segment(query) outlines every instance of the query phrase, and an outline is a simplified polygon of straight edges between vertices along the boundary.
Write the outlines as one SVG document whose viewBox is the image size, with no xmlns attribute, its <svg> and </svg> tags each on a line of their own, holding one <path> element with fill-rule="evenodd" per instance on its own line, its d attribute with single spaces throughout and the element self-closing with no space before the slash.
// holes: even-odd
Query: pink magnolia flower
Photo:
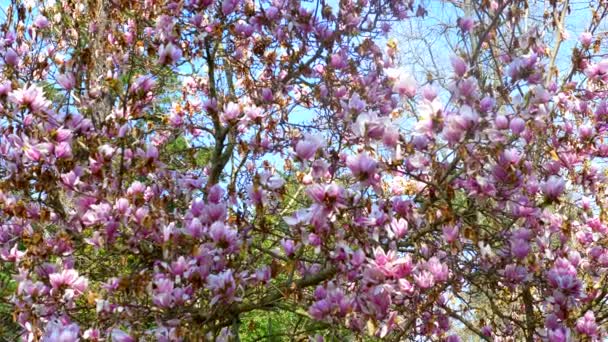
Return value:
<svg viewBox="0 0 608 342">
<path fill-rule="evenodd" d="M 222 299 L 228 302 L 235 300 L 236 284 L 233 274 L 233 270 L 226 270 L 218 274 L 212 274 L 207 277 L 207 288 L 215 295 L 210 302 L 210 305 L 214 305 L 221 299 Z"/>
<path fill-rule="evenodd" d="M 260 184 L 271 190 L 276 190 L 282 188 L 285 183 L 285 180 L 278 174 L 264 171 L 261 175 L 260 178 Z"/>
<path fill-rule="evenodd" d="M 156 86 L 156 82 L 153 76 L 151 75 L 142 75 L 137 78 L 133 84 L 132 88 L 130 90 L 131 92 L 136 93 L 140 92 L 144 94 L 148 93 L 150 91 Z"/>
<path fill-rule="evenodd" d="M 96 247 L 96 248 L 100 248 L 102 247 L 104 243 L 103 241 L 103 237 L 99 231 L 94 231 L 91 237 L 89 238 L 85 238 L 84 240 L 86 243 Z"/>
<path fill-rule="evenodd" d="M 414 278 L 416 285 L 422 289 L 427 289 L 435 285 L 434 278 L 432 274 L 432 273 L 426 270 L 424 270 L 414 275 Z"/>
<path fill-rule="evenodd" d="M 72 130 L 64 128 L 60 128 L 55 131 L 55 138 L 57 142 L 63 142 L 68 141 L 71 139 L 72 135 Z"/>
<path fill-rule="evenodd" d="M 480 102 L 480 110 L 483 112 L 489 112 L 495 107 L 496 103 L 495 99 L 491 97 L 487 96 L 489 97 L 484 97 Z"/>
<path fill-rule="evenodd" d="M 75 323 L 68 324 L 64 324 L 58 321 L 53 321 L 47 324 L 43 337 L 41 338 L 41 342 L 75 342 L 79 341 L 79 335 L 80 327 Z"/>
<path fill-rule="evenodd" d="M 596 336 L 598 328 L 593 311 L 588 310 L 583 317 L 579 318 L 576 323 L 576 328 L 579 333 L 589 336 Z"/>
<path fill-rule="evenodd" d="M 543 87 L 539 85 L 536 85 L 532 90 L 532 97 L 533 103 L 540 104 L 548 103 L 551 99 L 551 95 L 549 91 Z"/>
<path fill-rule="evenodd" d="M 241 2 L 241 0 L 223 0 L 222 5 L 222 12 L 224 15 L 228 15 L 232 13 Z"/>
<path fill-rule="evenodd" d="M 587 140 L 591 138 L 592 138 L 595 133 L 595 132 L 594 128 L 590 125 L 583 125 L 579 127 L 579 135 L 582 140 Z"/>
<path fill-rule="evenodd" d="M 42 152 L 36 144 L 35 146 L 28 144 L 30 143 L 25 142 L 22 147 L 24 154 L 27 158 L 28 159 L 32 161 L 38 161 L 40 160 L 42 156 Z"/>
<path fill-rule="evenodd" d="M 437 90 L 435 87 L 428 85 L 427 85 L 422 88 L 422 95 L 425 100 L 431 102 L 437 97 Z"/>
<path fill-rule="evenodd" d="M 41 87 L 34 85 L 32 85 L 27 88 L 23 88 L 11 91 L 8 95 L 8 100 L 13 103 L 20 106 L 25 107 L 29 109 L 33 112 L 41 112 L 45 110 L 50 106 L 50 102 L 44 96 L 43 91 Z"/>
<path fill-rule="evenodd" d="M 49 27 L 49 25 L 50 25 L 48 20 L 45 16 L 39 15 L 38 15 L 34 21 L 33 24 L 36 28 L 40 29 L 44 29 Z"/>
<path fill-rule="evenodd" d="M 460 77 L 464 76 L 468 69 L 468 67 L 466 63 L 461 57 L 457 56 L 452 56 L 450 59 L 451 64 L 454 71 L 457 76 Z"/>
<path fill-rule="evenodd" d="M 446 242 L 451 243 L 455 242 L 458 238 L 459 231 L 459 227 L 456 225 L 448 225 L 443 227 L 443 237 Z"/>
<path fill-rule="evenodd" d="M 134 181 L 129 187 L 127 190 L 127 195 L 132 196 L 140 194 L 144 192 L 145 190 L 145 185 L 139 181 Z M 111 150 L 110 155 L 113 153 L 113 150 Z"/>
<path fill-rule="evenodd" d="M 211 223 L 217 221 L 225 221 L 227 213 L 226 203 L 207 203 L 204 209 L 204 215 L 207 219 L 205 222 Z"/>
<path fill-rule="evenodd" d="M 582 287 L 582 283 L 578 278 L 576 268 L 566 259 L 560 258 L 555 263 L 552 269 L 547 272 L 547 280 L 552 287 L 566 292 L 571 295 L 576 296 L 580 295 Z"/>
<path fill-rule="evenodd" d="M 247 106 L 244 108 L 244 112 L 246 116 L 250 121 L 257 122 L 261 119 L 267 116 L 268 113 L 262 108 L 254 105 L 249 105 L 251 106 Z"/>
<path fill-rule="evenodd" d="M 54 149 L 56 159 L 70 159 L 72 156 L 72 150 L 70 144 L 67 142 L 60 142 L 60 143 L 56 145 Z"/>
<path fill-rule="evenodd" d="M 518 164 L 521 159 L 521 155 L 517 149 L 513 148 L 509 149 L 506 149 L 501 155 L 498 161 L 502 164 Z"/>
<path fill-rule="evenodd" d="M 114 206 L 114 210 L 122 215 L 127 215 L 130 210 L 130 204 L 128 199 L 124 198 L 120 198 L 118 199 L 117 199 L 115 204 Z"/>
<path fill-rule="evenodd" d="M 509 128 L 509 120 L 503 115 L 498 115 L 495 120 L 495 125 L 496 129 L 503 130 Z"/>
<path fill-rule="evenodd" d="M 57 80 L 58 84 L 66 90 L 70 90 L 74 88 L 75 84 L 76 81 L 73 73 L 68 73 L 66 74 L 61 74 L 57 76 Z"/>
<path fill-rule="evenodd" d="M 387 126 L 384 131 L 384 135 L 382 136 L 382 140 L 385 145 L 391 147 L 395 147 L 397 144 L 399 140 L 400 136 L 400 134 L 397 128 L 393 126 Z"/>
<path fill-rule="evenodd" d="M 1 258 L 6 261 L 13 262 L 19 262 L 19 260 L 27 253 L 25 252 L 20 252 L 18 248 L 18 244 L 15 244 L 9 251 L 7 248 L 3 248 L 0 252 L 0 258 Z"/>
<path fill-rule="evenodd" d="M 79 276 L 77 271 L 73 269 L 67 269 L 57 273 L 53 273 L 49 275 L 49 281 L 54 291 L 58 290 L 65 286 L 70 289 L 74 289 L 76 292 L 76 294 L 81 294 L 85 291 L 88 286 L 88 281 L 85 277 Z"/>
<path fill-rule="evenodd" d="M 473 19 L 469 17 L 462 17 L 457 19 L 457 22 L 458 26 L 463 33 L 467 33 L 471 31 L 475 25 L 475 23 Z"/>
<path fill-rule="evenodd" d="M 240 20 L 236 23 L 235 28 L 235 32 L 239 35 L 240 35 L 244 37 L 250 37 L 255 31 L 255 30 L 254 26 L 250 25 L 244 21 Z"/>
<path fill-rule="evenodd" d="M 385 272 L 387 276 L 391 276 L 397 279 L 401 279 L 411 274 L 414 268 L 414 265 L 411 257 L 408 253 L 406 255 L 398 258 L 387 264 L 387 267 Z"/>
<path fill-rule="evenodd" d="M 579 40 L 584 47 L 589 47 L 591 44 L 593 40 L 593 37 L 591 33 L 589 32 L 584 32 L 579 36 Z"/>
<path fill-rule="evenodd" d="M 100 333 L 99 329 L 91 328 L 86 330 L 85 330 L 82 336 L 85 340 L 97 341 L 101 339 L 101 331 Z"/>
<path fill-rule="evenodd" d="M 337 53 L 330 56 L 330 64 L 333 68 L 338 69 L 342 69 L 346 67 L 347 65 L 347 59 L 339 53 Z"/>
<path fill-rule="evenodd" d="M 460 342 L 462 341 L 460 337 L 456 335 L 450 335 L 446 338 L 446 342 Z"/>
<path fill-rule="evenodd" d="M 356 113 L 359 113 L 363 111 L 367 105 L 367 103 L 362 99 L 358 93 L 354 93 L 351 97 L 348 103 L 348 108 Z"/>
<path fill-rule="evenodd" d="M 74 189 L 75 187 L 79 182 L 79 177 L 74 171 L 70 171 L 70 172 L 62 174 L 60 175 L 62 183 L 66 185 L 69 188 Z"/>
<path fill-rule="evenodd" d="M 173 306 L 174 299 L 173 296 L 174 284 L 172 280 L 166 278 L 162 278 L 154 281 L 155 288 L 153 298 L 153 303 L 159 307 L 168 308 Z"/>
<path fill-rule="evenodd" d="M 303 223 L 309 222 L 312 216 L 311 211 L 302 209 L 293 213 L 292 216 L 284 216 L 283 219 L 288 225 L 293 226 Z"/>
<path fill-rule="evenodd" d="M 125 332 L 119 329 L 112 329 L 110 336 L 111 336 L 111 341 L 114 342 L 136 342 L 135 338 L 134 338 Z"/>
<path fill-rule="evenodd" d="M 511 120 L 509 126 L 513 134 L 518 135 L 522 133 L 524 131 L 525 127 L 525 122 L 522 118 L 516 117 L 512 119 Z"/>
<path fill-rule="evenodd" d="M 418 134 L 413 136 L 412 141 L 413 146 L 418 150 L 421 151 L 426 149 L 430 142 L 429 138 L 425 135 L 420 135 Z"/>
<path fill-rule="evenodd" d="M 529 242 L 524 239 L 517 238 L 512 240 L 511 241 L 511 251 L 512 255 L 516 257 L 516 258 L 523 259 L 529 254 L 530 250 L 530 246 Z"/>
<path fill-rule="evenodd" d="M 393 91 L 401 96 L 405 96 L 409 98 L 413 98 L 416 94 L 417 90 L 417 84 L 415 79 L 411 75 L 407 74 L 401 74 L 395 81 L 393 87 Z"/>
<path fill-rule="evenodd" d="M 456 143 L 463 139 L 465 133 L 475 127 L 479 121 L 479 116 L 477 112 L 467 105 L 461 107 L 460 112 L 451 114 L 447 117 L 446 124 L 442 133 L 444 138 L 451 144 Z"/>
<path fill-rule="evenodd" d="M 8 95 L 11 91 L 12 90 L 12 86 L 10 81 L 5 81 L 0 83 L 0 95 L 4 96 Z"/>
<path fill-rule="evenodd" d="M 168 43 L 168 44 L 160 46 L 158 52 L 158 63 L 164 65 L 170 65 L 176 63 L 182 56 L 182 52 L 180 48 L 176 46 L 172 43 Z"/>
<path fill-rule="evenodd" d="M 262 267 L 257 269 L 255 273 L 255 279 L 260 282 L 263 283 L 267 283 L 271 278 L 271 268 L 268 266 L 264 266 Z"/>
<path fill-rule="evenodd" d="M 296 154 L 300 159 L 305 160 L 311 160 L 315 155 L 318 149 L 323 146 L 323 142 L 322 137 L 313 135 L 306 135 L 304 139 L 298 141 L 295 148 Z"/>
<path fill-rule="evenodd" d="M 159 155 L 159 152 L 156 146 L 152 145 L 148 145 L 146 150 L 145 157 L 146 159 L 154 161 L 154 160 L 158 159 Z"/>
<path fill-rule="evenodd" d="M 327 297 L 327 291 L 325 287 L 319 285 L 319 286 L 316 287 L 313 293 L 315 300 L 318 300 L 316 301 L 323 299 Z"/>
<path fill-rule="evenodd" d="M 221 115 L 222 121 L 227 122 L 225 123 L 231 122 L 235 120 L 239 117 L 241 113 L 241 109 L 239 104 L 232 102 L 230 102 L 224 105 L 224 109 Z"/>
<path fill-rule="evenodd" d="M 369 310 L 369 314 L 373 315 L 377 319 L 383 319 L 388 313 L 388 311 L 392 302 L 390 293 L 385 286 L 380 285 L 375 287 L 370 291 L 368 293 L 368 301 L 369 305 L 367 309 Z"/>
<path fill-rule="evenodd" d="M 223 197 L 225 193 L 224 189 L 218 184 L 216 184 L 209 189 L 207 200 L 208 202 L 216 204 L 219 204 Z"/>
<path fill-rule="evenodd" d="M 11 48 L 10 48 L 5 52 L 4 57 L 4 59 L 6 63 L 7 64 L 14 67 L 15 66 L 17 66 L 19 62 L 19 56 L 15 50 Z"/>
<path fill-rule="evenodd" d="M 502 274 L 504 276 L 508 283 L 515 284 L 515 285 L 520 283 L 525 279 L 527 275 L 527 271 L 525 267 L 516 265 L 517 264 L 510 264 L 505 267 L 505 268 Z"/>
<path fill-rule="evenodd" d="M 266 102 L 272 102 L 274 99 L 274 95 L 271 89 L 269 88 L 263 88 L 262 91 L 262 99 Z"/>
<path fill-rule="evenodd" d="M 556 200 L 563 193 L 565 186 L 565 181 L 561 177 L 553 175 L 548 178 L 541 186 L 543 193 L 548 199 L 552 200 Z"/>
<path fill-rule="evenodd" d="M 209 235 L 218 248 L 229 250 L 234 250 L 238 245 L 238 241 L 237 231 L 228 227 L 221 222 L 216 222 L 211 225 L 209 231 Z"/>
<path fill-rule="evenodd" d="M 279 12 L 279 10 L 278 8 L 274 6 L 269 6 L 265 11 L 266 17 L 271 20 L 276 19 Z"/>
<path fill-rule="evenodd" d="M 433 275 L 433 279 L 437 282 L 442 282 L 447 280 L 449 275 L 449 271 L 447 265 L 441 263 L 437 257 L 432 257 L 425 263 L 425 268 Z"/>
<path fill-rule="evenodd" d="M 458 81 L 451 85 L 451 89 L 456 97 L 464 99 L 477 99 L 479 96 L 479 88 L 477 79 L 473 77 L 469 77 Z"/>
<path fill-rule="evenodd" d="M 590 78 L 606 81 L 608 77 L 608 59 L 604 59 L 599 62 L 594 64 L 590 64 L 584 71 L 585 75 L 586 75 Z"/>
<path fill-rule="evenodd" d="M 285 253 L 288 257 L 294 255 L 295 251 L 295 244 L 293 240 L 288 239 L 284 239 L 282 240 L 281 241 L 281 246 L 282 246 Z"/>
<path fill-rule="evenodd" d="M 376 112 L 367 112 L 358 115 L 356 121 L 353 126 L 353 132 L 358 136 L 364 138 L 368 137 L 372 139 L 378 139 L 382 138 L 385 132 L 386 122 L 385 118 L 379 118 Z"/>
<path fill-rule="evenodd" d="M 331 304 L 328 300 L 324 299 L 322 299 L 313 303 L 309 309 L 308 312 L 314 319 L 321 321 L 327 318 L 330 314 L 332 309 Z"/>
<path fill-rule="evenodd" d="M 367 153 L 363 152 L 356 156 L 349 156 L 346 163 L 348 167 L 351 171 L 353 175 L 361 180 L 372 180 L 376 173 L 378 165 L 377 166 L 377 161 L 369 157 Z"/>
<path fill-rule="evenodd" d="M 408 230 L 408 222 L 402 218 L 398 220 L 394 218 L 393 218 L 388 228 L 387 229 L 389 238 L 402 239 L 407 234 Z"/>
</svg>

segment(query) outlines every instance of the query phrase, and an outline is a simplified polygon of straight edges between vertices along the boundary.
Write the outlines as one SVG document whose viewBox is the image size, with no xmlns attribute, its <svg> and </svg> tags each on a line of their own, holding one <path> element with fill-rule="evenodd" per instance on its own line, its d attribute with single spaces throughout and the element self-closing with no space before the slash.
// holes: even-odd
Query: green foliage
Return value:
<svg viewBox="0 0 608 342">
<path fill-rule="evenodd" d="M 210 160 L 211 156 L 211 150 L 212 149 L 203 147 L 204 148 L 199 148 L 195 154 L 194 158 L 195 160 L 195 165 L 199 167 L 202 167 L 208 164 Z"/>
<path fill-rule="evenodd" d="M 17 340 L 19 329 L 18 325 L 14 322 L 13 315 L 13 307 L 8 303 L 0 300 L 0 338 L 9 341 Z M 0 298 L 7 298 L 16 290 L 16 282 L 11 278 L 10 274 L 13 274 L 13 270 L 12 264 L 5 263 L 4 265 L 0 266 Z"/>
<path fill-rule="evenodd" d="M 265 341 L 272 342 L 276 342 L 288 340 L 288 334 L 296 331 L 292 330 L 302 318 L 293 313 L 286 311 L 277 312 L 259 311 L 253 311 L 242 317 L 242 323 L 240 327 L 240 332 L 241 340 L 245 342 Z"/>
<path fill-rule="evenodd" d="M 332 325 L 327 323 L 313 321 L 308 315 L 306 311 L 300 308 L 294 312 L 292 308 L 285 308 L 285 310 L 277 311 L 253 311 L 245 315 L 241 316 L 241 323 L 239 331 L 240 340 L 246 342 L 256 342 L 260 341 L 269 342 L 296 341 L 308 341 L 309 337 L 317 335 L 324 336 L 326 341 L 375 341 L 379 339 L 368 337 L 356 336 L 351 332 L 336 325 Z"/>
<path fill-rule="evenodd" d="M 174 169 L 183 170 L 185 165 L 191 165 L 201 169 L 209 163 L 211 156 L 213 150 L 209 147 L 190 147 L 185 136 L 179 136 L 165 145 L 162 155 L 166 157 L 169 163 Z"/>
<path fill-rule="evenodd" d="M 48 82 L 41 82 L 40 86 L 41 86 L 45 95 L 45 97 L 53 101 L 58 101 L 56 100 L 64 96 L 64 91 L 62 91 L 58 89 L 52 84 Z"/>
</svg>

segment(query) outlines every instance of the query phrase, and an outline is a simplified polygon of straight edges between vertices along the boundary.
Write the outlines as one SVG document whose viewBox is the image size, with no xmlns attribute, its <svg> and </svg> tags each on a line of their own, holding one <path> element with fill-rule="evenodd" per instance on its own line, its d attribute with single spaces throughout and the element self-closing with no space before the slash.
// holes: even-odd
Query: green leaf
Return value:
<svg viewBox="0 0 608 342">
<path fill-rule="evenodd" d="M 202 147 L 196 152 L 195 159 L 195 165 L 198 167 L 202 167 L 206 166 L 209 162 L 211 157 L 211 150 L 210 148 Z"/>
</svg>

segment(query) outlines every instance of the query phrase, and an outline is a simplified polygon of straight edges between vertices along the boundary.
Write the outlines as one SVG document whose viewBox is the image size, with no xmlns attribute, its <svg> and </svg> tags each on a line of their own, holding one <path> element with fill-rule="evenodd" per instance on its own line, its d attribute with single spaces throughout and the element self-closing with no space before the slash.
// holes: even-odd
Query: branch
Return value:
<svg viewBox="0 0 608 342">
<path fill-rule="evenodd" d="M 443 308 L 448 314 L 450 316 L 456 319 L 462 323 L 471 331 L 477 335 L 482 339 L 486 341 L 492 341 L 489 337 L 484 334 L 472 324 L 463 317 L 445 305 Z"/>
<path fill-rule="evenodd" d="M 555 65 L 556 58 L 562 42 L 563 40 L 562 29 L 563 31 L 563 25 L 565 21 L 568 6 L 570 1 L 566 0 L 563 6 L 561 15 L 557 23 L 557 29 L 555 33 L 555 37 L 554 41 L 556 41 L 553 51 L 552 51 L 550 63 L 548 69 L 548 73 L 546 79 L 547 84 L 550 81 Z"/>
<path fill-rule="evenodd" d="M 533 299 L 529 287 L 526 287 L 522 294 L 525 307 L 526 325 L 526 342 L 534 342 L 534 333 L 535 329 L 534 314 Z"/>
<path fill-rule="evenodd" d="M 477 57 L 478 57 L 481 51 L 481 48 L 491 30 L 493 30 L 498 23 L 502 12 L 512 1 L 505 1 L 499 9 L 497 9 L 496 14 L 492 21 L 488 27 L 481 36 L 470 61 L 471 68 L 475 65 Z"/>
<path fill-rule="evenodd" d="M 286 282 L 275 289 L 270 291 L 265 297 L 256 302 L 237 304 L 230 305 L 227 310 L 218 312 L 208 315 L 199 312 L 194 314 L 193 318 L 195 322 L 202 323 L 208 322 L 220 319 L 221 321 L 217 324 L 211 325 L 205 332 L 216 330 L 231 325 L 234 317 L 244 313 L 259 309 L 263 309 L 267 310 L 276 306 L 278 301 L 285 296 L 285 293 L 294 292 L 312 286 L 319 284 L 335 275 L 338 269 L 334 266 L 330 266 L 315 274 L 304 277 L 294 282 Z"/>
</svg>

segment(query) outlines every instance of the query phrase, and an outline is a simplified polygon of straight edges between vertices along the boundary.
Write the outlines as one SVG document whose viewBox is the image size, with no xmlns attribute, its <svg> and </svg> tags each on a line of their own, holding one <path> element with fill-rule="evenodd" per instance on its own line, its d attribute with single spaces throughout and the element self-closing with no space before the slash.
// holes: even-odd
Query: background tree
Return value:
<svg viewBox="0 0 608 342">
<path fill-rule="evenodd" d="M 283 340 L 317 339 L 460 340 L 456 333 L 474 335 L 481 340 L 600 340 L 605 337 L 606 307 L 605 177 L 601 165 L 608 152 L 604 142 L 608 64 L 601 51 L 604 34 L 598 31 L 607 12 L 607 3 L 589 1 L 588 26 L 577 43 L 569 43 L 565 28 L 575 4 L 565 1 L 535 2 L 519 0 L 442 2 L 457 17 L 430 32 L 442 42 L 440 56 L 420 59 L 412 54 L 399 55 L 399 41 L 388 39 L 392 22 L 424 26 L 437 12 L 437 3 L 396 0 L 287 1 L 199 0 L 177 1 L 14 1 L 6 5 L 3 25 L 0 139 L 0 254 L 6 287 L 0 313 L 12 311 L 16 333 L 28 340 Z M 426 83 L 418 73 L 428 62 L 446 66 L 445 56 L 451 68 L 425 70 Z"/>
</svg>

